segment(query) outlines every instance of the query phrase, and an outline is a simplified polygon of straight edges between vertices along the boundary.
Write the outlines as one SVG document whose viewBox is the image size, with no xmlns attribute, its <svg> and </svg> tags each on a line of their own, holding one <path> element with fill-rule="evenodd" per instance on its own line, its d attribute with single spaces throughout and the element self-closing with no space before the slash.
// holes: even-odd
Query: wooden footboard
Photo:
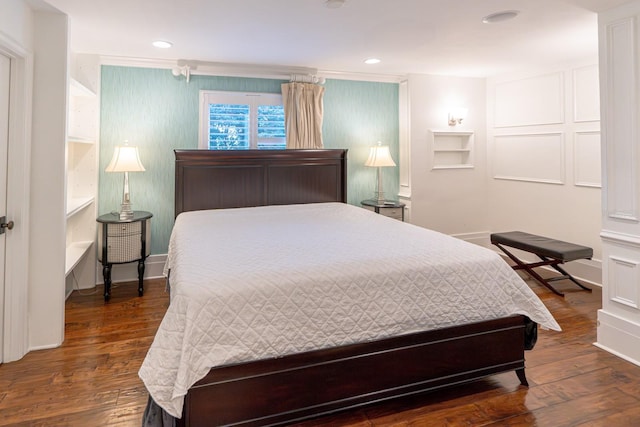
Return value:
<svg viewBox="0 0 640 427">
<path fill-rule="evenodd" d="M 183 416 L 178 422 L 179 426 L 248 425 L 282 425 L 390 399 L 410 395 L 470 381 L 501 372 L 515 370 L 523 385 L 527 385 L 524 370 L 525 316 L 513 316 L 507 318 L 396 337 L 363 344 L 359 344 L 212 369 L 209 374 L 191 388 L 185 400 Z"/>
</svg>

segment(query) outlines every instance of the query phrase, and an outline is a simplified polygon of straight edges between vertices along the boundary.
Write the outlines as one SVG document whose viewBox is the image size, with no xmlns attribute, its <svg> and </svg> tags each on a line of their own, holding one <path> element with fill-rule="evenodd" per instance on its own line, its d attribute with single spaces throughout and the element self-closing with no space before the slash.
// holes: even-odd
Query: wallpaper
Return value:
<svg viewBox="0 0 640 427">
<path fill-rule="evenodd" d="M 98 214 L 120 210 L 124 174 L 103 172 L 113 154 L 114 147 L 128 141 L 129 145 L 137 146 L 146 172 L 129 173 L 130 195 L 133 209 L 149 211 L 154 215 L 152 221 L 151 254 L 166 254 L 174 217 L 174 149 L 198 148 L 199 90 L 218 90 L 279 93 L 282 80 L 192 75 L 188 84 L 183 77 L 173 77 L 171 70 L 110 66 L 103 66 L 101 74 L 101 103 Z M 376 169 L 364 166 L 370 147 L 381 141 L 390 147 L 393 158 L 398 164 L 398 84 L 340 80 L 328 80 L 325 84 L 323 135 L 325 148 L 348 148 L 348 203 L 357 205 L 364 199 L 373 197 L 376 185 Z M 398 191 L 398 168 L 382 168 L 384 181 L 383 185 L 387 198 L 395 198 Z"/>
</svg>

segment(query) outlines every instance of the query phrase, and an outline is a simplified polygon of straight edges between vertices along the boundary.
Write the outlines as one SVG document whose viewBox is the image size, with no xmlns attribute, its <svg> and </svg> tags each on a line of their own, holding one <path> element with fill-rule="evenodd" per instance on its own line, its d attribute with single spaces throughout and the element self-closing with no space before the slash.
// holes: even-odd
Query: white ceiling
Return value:
<svg viewBox="0 0 640 427">
<path fill-rule="evenodd" d="M 324 0 L 45 0 L 51 5 L 70 16 L 72 51 L 131 58 L 207 61 L 220 63 L 306 67 L 328 72 L 397 75 L 416 73 L 482 77 L 549 64 L 593 60 L 597 54 L 597 12 L 622 4 L 629 0 L 347 0 L 341 8 L 327 9 Z M 482 24 L 483 16 L 505 10 L 519 10 L 521 14 L 513 20 L 494 24 Z M 150 45 L 156 39 L 171 41 L 174 47 L 162 50 Z M 369 57 L 378 57 L 383 61 L 376 65 L 364 65 L 363 60 Z"/>
</svg>

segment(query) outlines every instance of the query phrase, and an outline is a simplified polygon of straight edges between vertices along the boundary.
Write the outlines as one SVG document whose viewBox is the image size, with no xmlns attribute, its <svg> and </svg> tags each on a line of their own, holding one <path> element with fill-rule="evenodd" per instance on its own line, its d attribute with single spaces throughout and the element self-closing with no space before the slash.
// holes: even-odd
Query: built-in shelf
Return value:
<svg viewBox="0 0 640 427">
<path fill-rule="evenodd" d="M 432 169 L 466 169 L 474 167 L 473 155 L 474 135 L 473 131 L 466 131 L 432 130 Z"/>
<path fill-rule="evenodd" d="M 66 228 L 65 295 L 67 296 L 75 289 L 86 289 L 94 287 L 96 283 L 96 252 L 94 243 L 96 235 L 97 198 L 98 132 L 99 110 L 99 98 L 95 92 L 71 77 L 68 89 L 68 100 L 66 148 L 66 192 L 67 196 L 66 207 Z M 95 69 L 100 69 L 96 62 Z"/>
<path fill-rule="evenodd" d="M 67 218 L 70 218 L 84 209 L 88 207 L 93 203 L 95 199 L 92 195 L 88 197 L 79 197 L 71 198 L 67 200 Z"/>
<path fill-rule="evenodd" d="M 78 242 L 74 242 L 67 247 L 66 250 L 65 275 L 66 276 L 75 268 L 89 250 L 93 243 L 92 241 L 82 241 Z"/>
</svg>

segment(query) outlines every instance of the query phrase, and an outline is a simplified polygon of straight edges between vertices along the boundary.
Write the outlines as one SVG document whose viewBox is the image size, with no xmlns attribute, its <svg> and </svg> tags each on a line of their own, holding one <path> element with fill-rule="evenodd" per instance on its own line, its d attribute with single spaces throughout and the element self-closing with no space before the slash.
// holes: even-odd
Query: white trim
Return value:
<svg viewBox="0 0 640 427">
<path fill-rule="evenodd" d="M 579 117 L 580 110 L 577 95 L 581 89 L 578 86 L 578 73 L 586 71 L 595 71 L 596 75 L 594 90 L 597 90 L 598 86 L 598 64 L 590 64 L 584 66 L 575 68 L 571 70 L 573 93 L 573 122 L 576 123 L 590 123 L 588 122 L 599 123 L 600 121 L 600 115 L 596 112 L 596 116 L 590 117 Z"/>
<path fill-rule="evenodd" d="M 639 306 L 639 297 L 638 288 L 632 284 L 640 283 L 639 278 L 639 268 L 640 263 L 638 261 L 611 255 L 608 260 L 608 270 L 609 299 L 615 302 L 637 310 Z"/>
<path fill-rule="evenodd" d="M 626 17 L 607 24 L 600 24 L 601 78 L 600 89 L 602 93 L 601 114 L 605 131 L 602 138 L 603 172 L 603 183 L 608 187 L 603 189 L 603 205 L 607 217 L 624 221 L 639 222 L 639 210 L 637 194 L 638 182 L 638 170 L 636 163 L 638 159 L 637 138 L 638 131 L 636 122 L 638 101 L 636 92 L 637 80 L 637 48 L 636 43 L 637 21 L 636 17 Z M 613 30 L 620 29 L 620 34 Z"/>
<path fill-rule="evenodd" d="M 640 325 L 602 309 L 598 310 L 597 333 L 597 341 L 594 345 L 623 359 L 640 366 Z"/>
<path fill-rule="evenodd" d="M 494 95 L 495 99 L 499 98 L 498 90 L 507 85 L 525 82 L 530 82 L 534 80 L 540 81 L 542 78 L 555 77 L 558 85 L 554 88 L 557 89 L 557 104 L 559 107 L 558 116 L 545 121 L 531 120 L 527 119 L 522 121 L 514 122 L 501 122 L 502 118 L 496 108 L 500 102 L 494 102 L 494 128 L 520 128 L 534 126 L 542 126 L 563 124 L 566 116 L 564 98 L 566 90 L 562 71 L 558 71 L 507 81 L 497 82 L 494 86 Z M 525 99 L 527 94 L 517 94 L 524 95 Z"/>
<path fill-rule="evenodd" d="M 526 178 L 512 176 L 504 175 L 496 175 L 492 178 L 499 180 L 519 181 L 524 182 L 541 183 L 545 184 L 564 185 L 564 182 L 559 180 L 544 179 Z"/>
<path fill-rule="evenodd" d="M 388 75 L 380 74 L 358 73 L 350 73 L 326 70 L 318 70 L 318 75 L 327 79 L 346 80 L 365 81 L 385 83 L 400 83 L 408 78 L 406 75 L 396 75 L 392 74 Z"/>
<path fill-rule="evenodd" d="M 172 69 L 179 66 L 190 65 L 190 75 L 232 76 L 230 77 L 263 78 L 289 80 L 291 75 L 310 74 L 330 79 L 365 81 L 388 83 L 399 83 L 407 77 L 403 75 L 393 75 L 358 73 L 349 73 L 327 70 L 318 70 L 314 68 L 302 67 L 293 67 L 270 65 L 221 63 L 198 61 L 138 58 L 115 56 L 101 56 L 100 62 L 103 65 L 148 68 Z"/>
<path fill-rule="evenodd" d="M 127 282 L 138 280 L 137 263 L 120 264 L 114 264 L 112 267 L 112 283 Z M 163 272 L 167 257 L 166 253 L 160 255 L 152 255 L 148 257 L 145 263 L 145 270 L 144 279 L 164 278 Z M 104 284 L 102 269 L 102 265 L 98 262 L 96 265 L 96 270 L 97 284 Z"/>
<path fill-rule="evenodd" d="M 493 179 L 518 181 L 559 185 L 564 185 L 566 178 L 566 167 L 565 154 L 566 140 L 564 132 L 557 132 L 545 132 L 505 133 L 493 134 Z M 533 137 L 536 136 L 559 136 L 559 145 L 558 149 L 560 160 L 559 178 L 541 178 L 521 176 L 502 175 L 495 172 L 497 155 L 498 147 L 497 141 L 502 138 Z"/>
<path fill-rule="evenodd" d="M 579 176 L 580 166 L 578 159 L 578 153 L 580 149 L 580 145 L 583 143 L 579 141 L 581 135 L 596 135 L 600 138 L 600 143 L 599 147 L 600 149 L 599 153 L 601 153 L 602 144 L 601 143 L 601 134 L 600 130 L 594 130 L 592 131 L 578 131 L 574 132 L 573 143 L 573 153 L 574 185 L 578 187 L 602 188 L 602 182 L 595 182 L 581 181 Z M 602 174 L 600 172 L 600 177 Z"/>
<path fill-rule="evenodd" d="M 600 236 L 603 241 L 620 245 L 624 245 L 636 249 L 640 249 L 640 237 L 634 235 L 608 230 L 601 230 Z"/>
<path fill-rule="evenodd" d="M 0 52 L 11 58 L 11 87 L 9 132 L 8 175 L 7 204 L 7 214 L 17 225 L 7 237 L 7 247 L 12 248 L 6 251 L 4 324 L 3 339 L 3 351 L 0 361 L 8 362 L 20 359 L 29 351 L 28 342 L 28 290 L 26 285 L 28 281 L 29 239 L 29 215 L 31 136 L 31 122 L 33 79 L 33 57 L 31 53 L 9 36 L 0 30 Z"/>
</svg>

